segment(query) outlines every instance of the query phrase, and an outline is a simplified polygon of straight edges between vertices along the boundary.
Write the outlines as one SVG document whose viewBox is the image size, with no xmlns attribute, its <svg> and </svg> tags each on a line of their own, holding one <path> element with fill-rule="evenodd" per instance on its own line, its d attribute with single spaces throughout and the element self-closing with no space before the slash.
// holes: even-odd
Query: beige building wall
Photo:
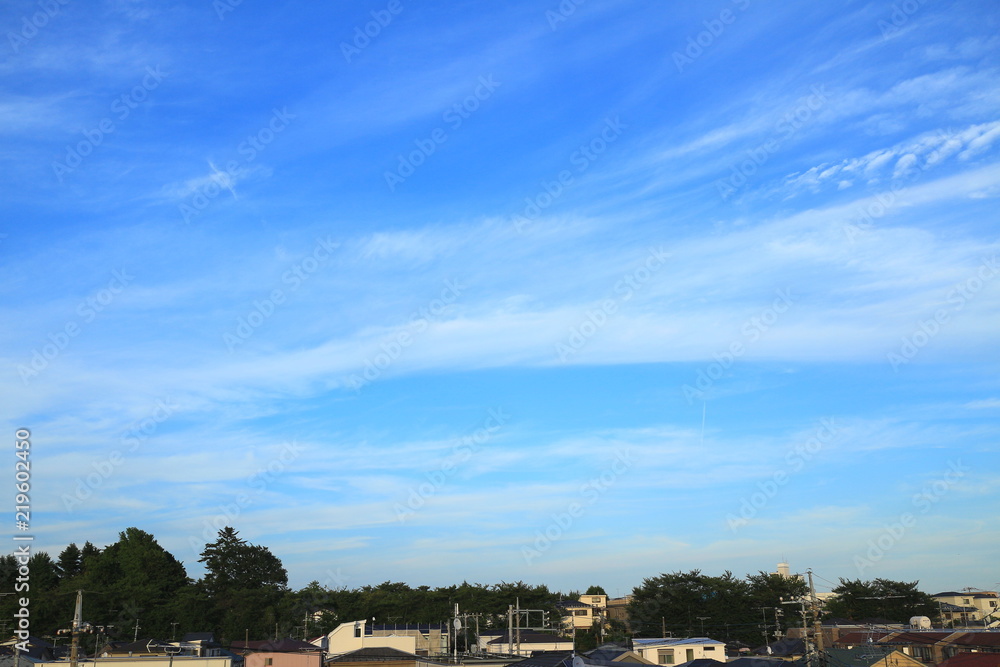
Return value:
<svg viewBox="0 0 1000 667">
<path fill-rule="evenodd" d="M 213 667 L 231 667 L 231 660 L 228 656 L 212 657 L 168 656 L 147 656 L 143 657 L 101 657 L 96 660 L 78 660 L 81 667 Z M 50 663 L 35 663 L 35 665 L 67 665 L 66 661 Z"/>
<path fill-rule="evenodd" d="M 652 643 L 633 647 L 635 652 L 643 658 L 655 664 L 662 665 L 673 665 L 697 659 L 711 658 L 722 662 L 726 662 L 725 645 L 720 642 L 690 643 L 675 644 L 667 640 L 661 643 Z"/>
<path fill-rule="evenodd" d="M 342 623 L 327 635 L 329 642 L 327 652 L 331 655 L 339 655 L 362 648 L 379 647 L 392 648 L 412 654 L 416 654 L 417 643 L 415 637 L 395 635 L 389 636 L 366 635 L 365 628 L 367 621 L 361 621 Z"/>
<path fill-rule="evenodd" d="M 322 667 L 322 658 L 320 653 L 294 653 L 272 652 L 257 652 L 245 655 L 245 667 Z"/>
</svg>

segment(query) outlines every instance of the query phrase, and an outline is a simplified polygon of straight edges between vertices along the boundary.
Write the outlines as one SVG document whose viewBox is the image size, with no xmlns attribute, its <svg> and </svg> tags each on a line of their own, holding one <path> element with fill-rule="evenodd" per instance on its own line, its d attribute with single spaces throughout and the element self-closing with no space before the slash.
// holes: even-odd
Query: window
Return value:
<svg viewBox="0 0 1000 667">
<path fill-rule="evenodd" d="M 713 651 L 717 648 L 714 646 L 706 646 L 702 648 L 705 651 Z"/>
<path fill-rule="evenodd" d="M 592 603 L 595 604 L 599 604 L 601 601 L 602 600 L 598 597 L 594 597 L 596 598 L 591 598 Z"/>
<path fill-rule="evenodd" d="M 996 601 L 989 601 L 989 606 L 992 607 L 996 608 L 998 606 L 998 602 Z"/>
<path fill-rule="evenodd" d="M 969 605 L 970 603 L 970 599 L 968 598 L 964 598 L 963 600 L 963 604 L 965 605 Z"/>
<path fill-rule="evenodd" d="M 271 667 L 273 664 L 273 658 L 266 658 L 265 661 L 265 667 Z"/>
<path fill-rule="evenodd" d="M 657 651 L 658 657 L 658 663 L 662 665 L 670 665 L 674 664 L 674 653 L 673 649 L 660 649 Z"/>
<path fill-rule="evenodd" d="M 588 610 L 576 610 L 575 613 L 576 616 L 587 616 L 588 614 Z"/>
</svg>

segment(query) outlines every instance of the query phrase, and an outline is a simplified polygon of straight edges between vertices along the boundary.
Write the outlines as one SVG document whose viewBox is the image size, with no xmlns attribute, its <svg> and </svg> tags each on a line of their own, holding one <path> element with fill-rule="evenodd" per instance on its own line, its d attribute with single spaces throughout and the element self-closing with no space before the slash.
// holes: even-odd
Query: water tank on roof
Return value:
<svg viewBox="0 0 1000 667">
<path fill-rule="evenodd" d="M 910 618 L 909 623 L 910 626 L 915 629 L 929 629 L 932 627 L 930 618 L 926 616 L 915 616 Z"/>
</svg>

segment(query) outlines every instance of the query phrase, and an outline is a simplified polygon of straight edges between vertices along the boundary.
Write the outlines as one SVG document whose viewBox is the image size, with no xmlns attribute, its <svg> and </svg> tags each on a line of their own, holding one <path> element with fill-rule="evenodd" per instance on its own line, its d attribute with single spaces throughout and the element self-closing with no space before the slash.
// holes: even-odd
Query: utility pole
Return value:
<svg viewBox="0 0 1000 667">
<path fill-rule="evenodd" d="M 516 651 L 518 656 L 520 656 L 520 617 L 519 596 L 516 599 L 516 607 L 517 611 L 516 622 L 516 634 L 517 638 L 516 645 Z"/>
<path fill-rule="evenodd" d="M 453 660 L 457 665 L 457 646 L 458 632 L 462 625 L 459 616 L 459 603 L 454 603 L 454 617 L 453 624 L 454 642 L 452 647 L 453 649 Z"/>
<path fill-rule="evenodd" d="M 81 623 L 82 611 L 82 590 L 78 590 L 77 595 L 73 620 L 71 628 L 71 636 L 72 638 L 70 659 L 71 663 L 71 667 L 78 667 L 79 636 Z"/>
<path fill-rule="evenodd" d="M 508 605 L 508 654 L 513 656 L 513 605 Z M 575 629 L 574 631 L 574 638 L 575 636 Z"/>
<path fill-rule="evenodd" d="M 760 607 L 755 609 L 761 610 L 762 614 L 762 632 L 764 639 L 764 645 L 766 646 L 770 643 L 768 637 L 767 625 L 766 618 L 766 611 L 769 607 Z"/>
<path fill-rule="evenodd" d="M 820 604 L 817 597 L 813 580 L 813 574 L 811 569 L 807 570 L 809 582 L 811 605 L 814 616 L 813 618 L 814 634 L 818 659 L 821 667 L 825 665 L 825 657 L 820 608 Z"/>
<path fill-rule="evenodd" d="M 807 660 L 809 665 L 813 664 L 809 648 L 807 625 L 807 615 L 805 609 L 805 598 L 794 599 L 786 601 L 779 597 L 782 605 L 789 604 L 800 604 L 801 608 L 802 624 L 801 635 L 806 651 Z"/>
<path fill-rule="evenodd" d="M 78 590 L 77 594 L 73 621 L 70 629 L 58 630 L 59 634 L 71 633 L 71 644 L 70 659 L 71 667 L 78 667 L 80 635 L 83 632 L 91 632 L 92 630 L 90 623 L 82 621 L 82 590 Z"/>
</svg>

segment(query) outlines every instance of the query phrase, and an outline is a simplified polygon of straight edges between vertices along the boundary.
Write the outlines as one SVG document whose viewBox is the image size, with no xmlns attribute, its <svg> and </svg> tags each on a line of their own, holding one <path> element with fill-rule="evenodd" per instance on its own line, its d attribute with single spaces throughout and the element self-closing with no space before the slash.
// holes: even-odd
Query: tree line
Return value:
<svg viewBox="0 0 1000 667">
<path fill-rule="evenodd" d="M 206 571 L 200 579 L 192 579 L 179 561 L 146 532 L 132 526 L 119 534 L 118 542 L 99 548 L 87 541 L 82 547 L 70 543 L 54 560 L 47 552 L 34 552 L 30 559 L 30 592 L 0 596 L 0 615 L 12 619 L 20 597 L 29 597 L 32 634 L 53 639 L 59 629 L 70 628 L 77 589 L 84 591 L 84 619 L 99 631 L 83 640 L 88 652 L 101 642 L 139 638 L 178 639 L 186 632 L 211 632 L 225 645 L 234 640 L 320 636 L 343 622 L 374 618 L 376 623 L 446 623 L 457 602 L 462 610 L 479 614 L 479 629 L 505 629 L 508 605 L 544 610 L 552 628 L 559 629 L 560 601 L 580 598 L 579 591 L 560 592 L 522 582 L 491 584 L 468 583 L 434 588 L 390 581 L 355 588 L 322 585 L 315 580 L 299 590 L 289 589 L 287 570 L 269 548 L 244 541 L 231 526 L 220 530 L 215 541 L 206 544 L 198 559 Z M 741 579 L 729 573 L 714 578 L 696 570 L 649 577 L 634 589 L 626 623 L 612 621 L 609 628 L 581 630 L 577 645 L 581 650 L 600 641 L 636 637 L 700 635 L 758 645 L 778 623 L 768 620 L 768 609 L 782 609 L 786 618 L 794 611 L 781 603 L 806 594 L 804 582 L 761 572 Z M 841 580 L 840 596 L 829 608 L 831 614 L 848 618 L 934 616 L 934 603 L 913 584 L 883 580 L 869 582 Z M 14 592 L 19 564 L 13 555 L 0 556 L 0 592 Z M 592 594 L 603 589 L 593 586 L 586 590 Z M 782 629 L 798 624 L 790 621 Z"/>
</svg>

